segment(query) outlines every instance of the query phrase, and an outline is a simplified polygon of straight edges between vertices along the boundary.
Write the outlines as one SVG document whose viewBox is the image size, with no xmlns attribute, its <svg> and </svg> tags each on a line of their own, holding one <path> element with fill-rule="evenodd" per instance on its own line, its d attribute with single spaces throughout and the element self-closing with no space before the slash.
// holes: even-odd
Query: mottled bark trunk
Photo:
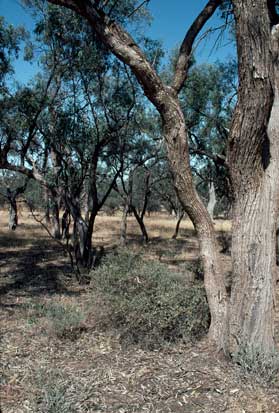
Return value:
<svg viewBox="0 0 279 413">
<path fill-rule="evenodd" d="M 174 233 L 172 237 L 172 239 L 176 239 L 178 235 L 180 226 L 180 224 L 184 216 L 184 212 L 180 214 L 177 221 Z"/>
<path fill-rule="evenodd" d="M 276 238 L 276 261 L 278 267 L 279 265 L 279 230 L 278 225 L 277 223 Z"/>
<path fill-rule="evenodd" d="M 229 145 L 229 161 L 234 194 L 232 240 L 232 262 L 233 266 L 230 314 L 230 352 L 235 353 L 242 349 L 252 348 L 262 353 L 268 354 L 274 350 L 274 285 L 276 278 L 276 223 L 278 215 L 279 197 L 279 134 L 278 121 L 279 117 L 278 98 L 278 81 L 274 75 L 274 61 L 278 61 L 277 53 L 272 56 L 271 25 L 266 3 L 261 0 L 255 0 L 252 8 L 249 0 L 238 1 L 234 1 L 237 29 L 240 86 L 238 101 L 233 120 Z M 276 41 L 278 49 L 278 33 Z M 279 63 L 275 63 L 277 71 Z"/>
<path fill-rule="evenodd" d="M 218 245 L 212 220 L 196 191 L 190 167 L 185 120 L 177 99 L 170 98 L 162 117 L 165 140 L 167 145 L 168 157 L 174 181 L 174 185 L 180 202 L 192 221 L 196 230 L 200 247 L 200 254 L 204 270 L 204 279 L 207 297 L 210 309 L 211 317 L 211 322 L 209 336 L 217 343 L 217 347 L 226 351 L 228 334 L 228 321 L 227 316 L 228 304 L 222 265 L 218 249 Z"/>
</svg>

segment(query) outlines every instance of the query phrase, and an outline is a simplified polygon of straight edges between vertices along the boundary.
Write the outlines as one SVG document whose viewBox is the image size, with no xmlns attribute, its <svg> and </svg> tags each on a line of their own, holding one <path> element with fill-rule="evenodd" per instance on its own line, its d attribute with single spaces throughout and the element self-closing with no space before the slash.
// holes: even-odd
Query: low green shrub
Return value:
<svg viewBox="0 0 279 413">
<path fill-rule="evenodd" d="M 69 304 L 65 305 L 57 304 L 55 303 L 48 307 L 47 310 L 46 315 L 50 325 L 50 331 L 57 337 L 61 339 L 77 339 L 84 330 L 84 323 L 86 316 L 83 311 L 82 311 L 77 307 Z"/>
<path fill-rule="evenodd" d="M 187 340 L 193 340 L 201 338 L 207 331 L 209 323 L 209 310 L 203 286 L 200 282 L 186 283 L 180 275 L 172 273 L 166 265 L 149 261 L 144 261 L 140 256 L 126 252 L 109 255 L 101 266 L 92 272 L 93 290 L 103 298 L 105 305 L 106 322 L 109 318 L 110 324 L 120 330 L 120 336 L 123 342 L 139 344 L 144 347 L 155 348 L 165 343 L 174 342 L 180 339 Z"/>
<path fill-rule="evenodd" d="M 233 355 L 233 361 L 239 364 L 243 373 L 250 375 L 259 382 L 270 383 L 277 379 L 278 379 L 279 367 L 279 353 L 275 352 L 268 354 L 264 354 L 261 350 L 253 346 L 247 347 L 241 347 L 237 353 Z"/>
<path fill-rule="evenodd" d="M 85 329 L 84 322 L 87 315 L 79 308 L 70 304 L 59 304 L 61 303 L 35 303 L 31 304 L 28 310 L 28 323 L 32 325 L 39 322 L 42 318 L 46 320 L 47 329 L 48 333 L 62 339 L 77 339 L 84 330 Z"/>
</svg>

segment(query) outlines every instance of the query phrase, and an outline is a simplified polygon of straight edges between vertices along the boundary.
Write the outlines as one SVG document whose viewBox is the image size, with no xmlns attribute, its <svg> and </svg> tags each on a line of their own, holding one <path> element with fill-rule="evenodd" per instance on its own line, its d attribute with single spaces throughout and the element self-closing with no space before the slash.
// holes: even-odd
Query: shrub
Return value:
<svg viewBox="0 0 279 413">
<path fill-rule="evenodd" d="M 104 300 L 107 312 L 106 313 L 110 320 L 110 324 L 120 330 L 120 338 L 127 343 L 136 343 L 144 347 L 153 348 L 158 347 L 167 342 L 174 342 L 179 339 L 188 340 L 200 339 L 207 331 L 209 323 L 209 311 L 204 289 L 200 282 L 188 283 L 182 279 L 181 274 L 173 274 L 166 265 L 149 261 L 145 261 L 139 256 L 124 251 L 107 257 L 103 265 L 96 269 L 92 274 L 94 288 Z"/>
<path fill-rule="evenodd" d="M 49 321 L 50 325 L 50 330 L 53 334 L 59 338 L 73 339 L 77 339 L 80 335 L 85 329 L 84 325 L 85 315 L 80 309 L 72 305 L 67 305 L 53 304 L 47 308 L 46 315 Z"/>
<path fill-rule="evenodd" d="M 259 382 L 270 383 L 274 381 L 277 377 L 279 372 L 279 356 L 278 352 L 267 354 L 263 354 L 261 350 L 253 346 L 249 347 L 241 347 L 237 353 L 233 355 L 233 359 L 236 363 L 240 365 L 242 371 L 246 374 L 250 374 Z"/>
<path fill-rule="evenodd" d="M 47 323 L 47 329 L 50 334 L 52 334 L 61 339 L 64 338 L 76 340 L 85 329 L 84 323 L 86 315 L 82 310 L 75 306 L 69 304 L 49 303 L 35 303 L 30 306 L 28 310 L 29 314 L 28 323 L 33 324 L 37 322 L 42 318 L 46 319 Z"/>
</svg>

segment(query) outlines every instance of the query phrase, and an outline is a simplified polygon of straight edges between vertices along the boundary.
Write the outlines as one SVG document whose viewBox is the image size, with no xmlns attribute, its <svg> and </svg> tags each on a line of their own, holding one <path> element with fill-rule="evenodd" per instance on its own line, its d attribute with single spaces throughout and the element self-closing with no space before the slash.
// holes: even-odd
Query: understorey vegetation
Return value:
<svg viewBox="0 0 279 413">
<path fill-rule="evenodd" d="M 121 252 L 108 255 L 98 269 L 91 272 L 93 292 L 100 294 L 103 307 L 101 319 L 105 325 L 116 328 L 119 332 L 121 340 L 124 344 L 137 344 L 145 348 L 155 348 L 180 341 L 194 341 L 204 337 L 208 330 L 210 317 L 204 288 L 201 282 L 197 280 L 193 281 L 185 279 L 182 274 L 169 269 L 165 264 L 144 260 L 141 256 L 131 252 Z"/>
</svg>

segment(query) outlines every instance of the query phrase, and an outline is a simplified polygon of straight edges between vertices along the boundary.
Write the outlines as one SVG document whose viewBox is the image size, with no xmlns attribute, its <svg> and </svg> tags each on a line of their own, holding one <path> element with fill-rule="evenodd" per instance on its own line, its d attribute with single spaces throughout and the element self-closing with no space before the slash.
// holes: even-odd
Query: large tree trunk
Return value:
<svg viewBox="0 0 279 413">
<path fill-rule="evenodd" d="M 92 238 L 94 229 L 94 225 L 97 213 L 91 213 L 90 218 L 88 224 L 83 220 L 81 216 L 76 216 L 74 223 L 74 229 L 73 233 L 74 239 L 74 249 L 76 261 L 84 268 L 91 268 L 93 263 L 94 253 L 92 246 Z"/>
<path fill-rule="evenodd" d="M 255 0 L 252 8 L 249 0 L 234 0 L 237 29 L 237 35 L 239 62 L 239 76 L 240 82 L 238 102 L 234 116 L 229 145 L 229 161 L 234 194 L 232 240 L 232 287 L 230 313 L 230 353 L 253 347 L 257 351 L 268 354 L 274 350 L 274 285 L 276 277 L 276 256 L 275 252 L 276 236 L 276 223 L 278 215 L 279 197 L 279 173 L 278 84 L 274 76 L 273 59 L 277 60 L 276 66 L 278 71 L 278 57 L 274 52 L 272 57 L 271 27 L 267 4 L 261 0 Z"/>
<path fill-rule="evenodd" d="M 208 213 L 206 208 L 198 195 L 194 184 L 190 166 L 185 120 L 181 109 L 178 100 L 169 96 L 169 101 L 166 106 L 167 110 L 163 112 L 162 116 L 163 120 L 163 127 L 170 165 L 173 174 L 174 184 L 180 202 L 192 221 L 196 230 L 200 247 L 200 254 L 204 270 L 204 280 L 211 316 L 211 322 L 209 336 L 217 343 L 217 347 L 226 351 L 228 335 L 228 312 L 227 314 L 228 307 L 227 294 L 225 286 L 223 270 L 213 223 Z"/>
</svg>

